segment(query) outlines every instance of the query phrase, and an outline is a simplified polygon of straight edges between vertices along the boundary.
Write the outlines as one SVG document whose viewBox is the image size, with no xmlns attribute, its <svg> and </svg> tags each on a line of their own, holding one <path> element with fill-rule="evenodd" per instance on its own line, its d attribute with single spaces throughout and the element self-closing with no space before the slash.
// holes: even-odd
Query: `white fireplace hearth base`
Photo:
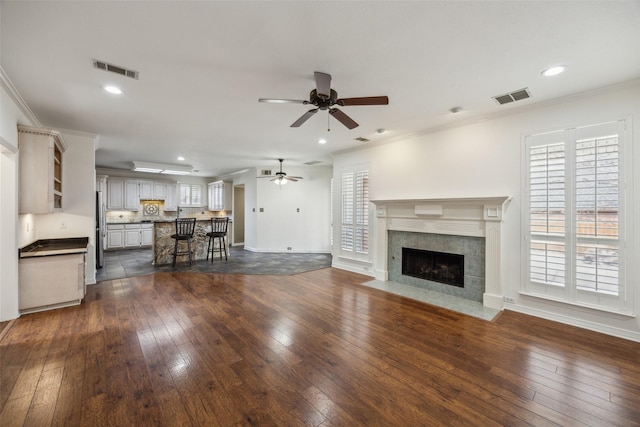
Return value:
<svg viewBox="0 0 640 427">
<path fill-rule="evenodd" d="M 485 288 L 482 298 L 482 305 L 500 311 L 503 306 L 503 286 L 501 282 L 503 263 L 501 226 L 505 209 L 510 197 L 506 196 L 494 197 L 419 199 L 387 200 L 371 200 L 376 207 L 376 235 L 375 278 L 386 283 L 389 279 L 389 231 L 400 231 L 460 236 L 481 237 L 485 238 Z"/>
</svg>

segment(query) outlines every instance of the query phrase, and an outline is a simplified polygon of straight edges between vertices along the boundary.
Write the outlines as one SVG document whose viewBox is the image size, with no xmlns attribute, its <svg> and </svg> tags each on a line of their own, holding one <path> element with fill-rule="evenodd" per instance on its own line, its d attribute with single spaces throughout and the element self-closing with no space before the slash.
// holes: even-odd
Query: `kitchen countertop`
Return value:
<svg viewBox="0 0 640 427">
<path fill-rule="evenodd" d="M 144 220 L 142 221 L 130 221 L 112 222 L 108 222 L 105 224 L 110 225 L 117 225 L 136 224 L 154 224 L 152 223 L 157 222 L 159 221 L 149 220 Z"/>
<path fill-rule="evenodd" d="M 89 240 L 89 237 L 79 237 L 75 238 L 41 239 L 19 249 L 19 258 L 23 258 L 39 256 L 43 256 L 60 255 L 87 252 L 87 248 Z"/>
</svg>

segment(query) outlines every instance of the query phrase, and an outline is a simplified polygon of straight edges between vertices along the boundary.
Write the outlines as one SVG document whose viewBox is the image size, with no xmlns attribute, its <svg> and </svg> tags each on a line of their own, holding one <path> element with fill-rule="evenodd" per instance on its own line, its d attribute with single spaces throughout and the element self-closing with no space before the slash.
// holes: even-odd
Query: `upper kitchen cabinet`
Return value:
<svg viewBox="0 0 640 427">
<path fill-rule="evenodd" d="M 139 199 L 143 200 L 154 199 L 154 182 L 152 181 L 140 180 L 139 183 Z"/>
<path fill-rule="evenodd" d="M 221 211 L 226 210 L 231 210 L 232 196 L 232 184 L 221 181 L 217 181 L 208 184 L 208 209 L 211 210 Z"/>
<path fill-rule="evenodd" d="M 128 210 L 137 211 L 139 208 L 139 181 L 135 180 L 115 178 L 109 178 L 107 181 L 107 210 Z"/>
<path fill-rule="evenodd" d="M 19 171 L 20 181 L 19 204 L 19 213 L 23 214 L 27 213 L 36 214 L 51 213 L 62 210 L 62 188 L 63 172 L 62 168 L 63 156 L 66 146 L 59 132 L 51 129 L 37 128 L 19 125 L 18 129 L 19 137 Z"/>
</svg>

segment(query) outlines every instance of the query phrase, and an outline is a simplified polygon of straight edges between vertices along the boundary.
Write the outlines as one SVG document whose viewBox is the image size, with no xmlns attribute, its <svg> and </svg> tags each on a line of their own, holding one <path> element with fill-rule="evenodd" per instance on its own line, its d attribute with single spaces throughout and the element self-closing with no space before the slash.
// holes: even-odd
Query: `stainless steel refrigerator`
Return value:
<svg viewBox="0 0 640 427">
<path fill-rule="evenodd" d="M 103 192 L 97 190 L 96 195 L 96 236 L 95 241 L 96 263 L 96 268 L 102 268 L 104 261 L 104 252 L 106 232 L 106 209 L 103 197 Z"/>
</svg>

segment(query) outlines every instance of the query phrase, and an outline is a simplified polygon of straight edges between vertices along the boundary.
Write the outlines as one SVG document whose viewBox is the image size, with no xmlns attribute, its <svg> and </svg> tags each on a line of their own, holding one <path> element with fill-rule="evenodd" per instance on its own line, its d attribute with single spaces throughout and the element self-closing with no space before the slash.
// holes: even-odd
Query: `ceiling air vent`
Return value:
<svg viewBox="0 0 640 427">
<path fill-rule="evenodd" d="M 353 139 L 360 142 L 369 142 L 370 140 L 366 138 L 362 137 L 358 137 L 356 138 Z"/>
<path fill-rule="evenodd" d="M 94 68 L 119 74 L 128 77 L 138 80 L 139 76 L 139 72 L 137 71 L 128 69 L 101 61 L 94 59 L 93 62 Z"/>
<path fill-rule="evenodd" d="M 308 165 L 314 165 L 322 163 L 322 161 L 315 160 L 313 161 L 306 162 L 303 164 Z"/>
<path fill-rule="evenodd" d="M 497 102 L 502 105 L 508 103 L 520 100 L 529 98 L 531 96 L 527 88 L 525 88 L 506 94 L 493 97 L 493 99 Z"/>
</svg>

